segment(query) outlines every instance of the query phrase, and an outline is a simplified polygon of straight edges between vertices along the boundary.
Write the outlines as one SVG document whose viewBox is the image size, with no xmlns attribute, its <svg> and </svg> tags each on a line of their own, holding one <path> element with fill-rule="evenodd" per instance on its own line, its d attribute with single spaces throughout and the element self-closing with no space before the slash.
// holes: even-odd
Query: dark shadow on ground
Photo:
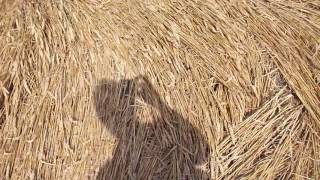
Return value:
<svg viewBox="0 0 320 180">
<path fill-rule="evenodd" d="M 0 89 L 0 129 L 1 129 L 4 122 L 5 116 L 5 115 L 4 108 L 5 110 L 4 105 L 4 97 Z"/>
<path fill-rule="evenodd" d="M 13 90 L 13 85 L 12 83 L 8 83 L 8 77 L 4 77 L 6 76 L 0 74 L 0 128 L 1 130 L 6 119 L 6 111 L 5 104 L 8 104 L 8 98 L 10 97 Z"/>
<path fill-rule="evenodd" d="M 97 179 L 123 180 L 132 179 L 134 180 L 139 179 L 143 180 L 152 179 L 208 179 L 208 173 L 203 169 L 208 159 L 208 145 L 203 136 L 185 119 L 176 111 L 172 109 L 164 102 L 148 80 L 142 76 L 137 78 L 118 81 L 101 80 L 96 87 L 94 95 L 97 115 L 106 128 L 116 137 L 118 143 L 113 153 L 113 158 L 105 163 L 100 169 L 98 174 Z M 152 106 L 158 113 L 147 119 L 154 119 L 151 123 L 138 117 L 138 113 L 139 108 L 136 103 L 137 98 Z"/>
</svg>

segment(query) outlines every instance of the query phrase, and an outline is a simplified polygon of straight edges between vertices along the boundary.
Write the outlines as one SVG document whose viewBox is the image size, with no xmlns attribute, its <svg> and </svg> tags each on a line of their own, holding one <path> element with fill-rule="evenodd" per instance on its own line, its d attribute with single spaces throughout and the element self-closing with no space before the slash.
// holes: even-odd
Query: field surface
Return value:
<svg viewBox="0 0 320 180">
<path fill-rule="evenodd" d="M 0 179 L 96 179 L 125 180 L 170 179 L 175 180 L 206 179 L 320 179 L 320 0 L 185 0 L 181 1 L 155 0 L 0 0 Z"/>
</svg>

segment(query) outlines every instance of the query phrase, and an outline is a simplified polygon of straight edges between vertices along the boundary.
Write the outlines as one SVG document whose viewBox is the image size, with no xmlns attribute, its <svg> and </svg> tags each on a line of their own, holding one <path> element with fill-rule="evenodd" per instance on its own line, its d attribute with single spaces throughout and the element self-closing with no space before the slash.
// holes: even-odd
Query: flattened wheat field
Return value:
<svg viewBox="0 0 320 180">
<path fill-rule="evenodd" d="M 166 0 L 0 0 L 0 180 L 18 179 L 25 180 L 93 179 L 102 180 L 180 180 L 279 179 L 320 180 L 320 0 L 184 0 L 180 1 Z"/>
</svg>

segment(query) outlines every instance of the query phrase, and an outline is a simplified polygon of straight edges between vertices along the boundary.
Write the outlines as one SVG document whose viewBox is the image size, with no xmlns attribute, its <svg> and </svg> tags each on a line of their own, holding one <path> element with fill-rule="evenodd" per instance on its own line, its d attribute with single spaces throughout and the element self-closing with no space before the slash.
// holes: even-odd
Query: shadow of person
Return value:
<svg viewBox="0 0 320 180">
<path fill-rule="evenodd" d="M 109 179 L 113 180 L 132 179 L 209 179 L 205 164 L 208 160 L 208 145 L 203 136 L 185 119 L 179 113 L 172 109 L 162 100 L 157 92 L 146 78 L 141 76 L 133 79 L 129 79 L 117 81 L 101 80 L 96 87 L 94 94 L 96 113 L 100 120 L 111 134 L 113 134 L 117 141 L 117 145 L 113 153 L 113 158 L 105 163 L 98 171 L 97 179 Z M 142 106 L 139 106 L 138 99 L 147 104 L 156 112 L 141 116 Z"/>
</svg>

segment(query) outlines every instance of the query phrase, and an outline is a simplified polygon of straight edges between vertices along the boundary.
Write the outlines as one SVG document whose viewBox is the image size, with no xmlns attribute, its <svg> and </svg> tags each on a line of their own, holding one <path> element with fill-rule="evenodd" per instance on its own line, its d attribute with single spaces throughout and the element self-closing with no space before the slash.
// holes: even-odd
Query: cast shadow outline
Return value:
<svg viewBox="0 0 320 180">
<path fill-rule="evenodd" d="M 125 79 L 117 81 L 113 80 L 100 80 L 94 91 L 94 100 L 97 116 L 106 129 L 116 138 L 118 143 L 113 153 L 112 159 L 106 162 L 99 170 L 97 179 L 195 179 L 209 179 L 208 172 L 200 167 L 208 161 L 209 154 L 208 143 L 198 130 L 191 125 L 180 113 L 171 108 L 163 101 L 158 93 L 146 77 L 141 76 L 131 79 Z M 151 122 L 140 121 L 137 115 L 137 107 L 136 102 L 137 98 L 142 99 L 143 102 L 156 109 L 159 115 Z"/>
</svg>

